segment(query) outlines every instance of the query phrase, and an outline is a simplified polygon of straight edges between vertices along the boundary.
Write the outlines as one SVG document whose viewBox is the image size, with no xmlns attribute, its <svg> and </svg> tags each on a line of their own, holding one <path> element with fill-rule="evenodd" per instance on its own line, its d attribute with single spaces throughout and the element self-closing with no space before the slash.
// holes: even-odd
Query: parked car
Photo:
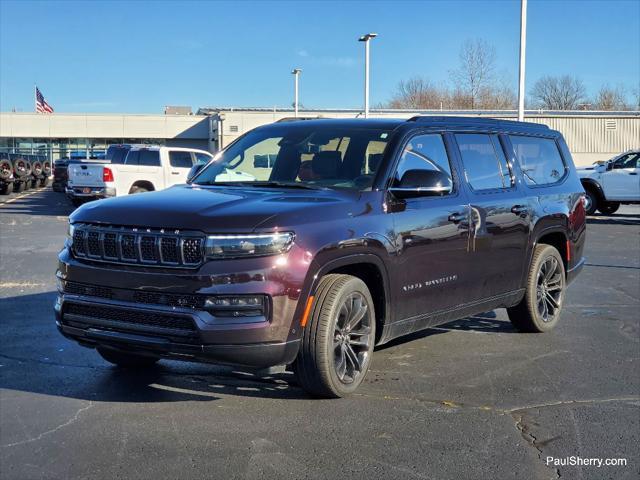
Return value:
<svg viewBox="0 0 640 480">
<path fill-rule="evenodd" d="M 586 193 L 586 210 L 588 215 L 592 215 L 596 210 L 608 215 L 616 212 L 621 204 L 640 204 L 640 150 L 631 150 L 621 154 L 602 164 L 596 164 L 590 167 L 578 168 L 578 174 Z"/>
<path fill-rule="evenodd" d="M 9 194 L 13 192 L 14 184 L 13 166 L 11 161 L 9 159 L 9 153 L 0 152 L 0 194 L 5 195 Z"/>
<path fill-rule="evenodd" d="M 147 367 L 161 358 L 238 364 L 257 368 L 289 364 L 302 387 L 317 397 L 338 397 L 354 392 L 368 371 L 374 346 L 428 327 L 504 306 L 513 325 L 522 332 L 547 332 L 559 323 L 567 286 L 584 266 L 585 217 L 583 191 L 568 149 L 560 133 L 538 124 L 471 118 L 417 116 L 409 120 L 328 119 L 280 123 L 260 127 L 240 137 L 192 177 L 189 184 L 143 195 L 109 199 L 79 208 L 70 216 L 69 237 L 58 258 L 58 295 L 55 308 L 57 326 L 65 336 L 97 351 L 108 361 L 121 366 Z M 229 179 L 232 172 L 242 172 L 235 181 Z M 264 155 L 275 155 L 275 162 L 265 161 Z"/>
<path fill-rule="evenodd" d="M 194 164 L 209 162 L 212 158 L 211 153 L 200 150 L 174 147 L 143 145 L 145 146 L 130 146 L 122 163 L 112 162 L 108 165 L 101 163 L 92 164 L 85 163 L 68 165 L 69 178 L 66 193 L 77 206 L 87 200 L 132 194 L 163 189 L 186 181 L 187 175 Z"/>
</svg>

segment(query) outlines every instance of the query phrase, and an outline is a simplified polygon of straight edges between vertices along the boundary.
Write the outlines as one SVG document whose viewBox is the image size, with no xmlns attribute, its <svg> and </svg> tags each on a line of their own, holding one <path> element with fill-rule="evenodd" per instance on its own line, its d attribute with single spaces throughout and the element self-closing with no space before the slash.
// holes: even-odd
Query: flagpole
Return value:
<svg viewBox="0 0 640 480">
<path fill-rule="evenodd" d="M 34 84 L 34 113 L 37 113 L 37 87 L 35 83 Z"/>
</svg>

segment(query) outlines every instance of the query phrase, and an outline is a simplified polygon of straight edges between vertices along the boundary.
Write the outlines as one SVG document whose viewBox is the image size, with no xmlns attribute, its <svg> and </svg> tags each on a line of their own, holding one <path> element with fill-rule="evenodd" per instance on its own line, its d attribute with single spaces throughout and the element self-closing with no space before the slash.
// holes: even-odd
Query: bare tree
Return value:
<svg viewBox="0 0 640 480">
<path fill-rule="evenodd" d="M 568 75 L 565 75 L 560 77 L 544 76 L 535 83 L 530 95 L 537 101 L 539 107 L 550 110 L 574 110 L 578 109 L 579 105 L 585 103 L 586 94 L 585 87 L 581 80 L 576 77 Z"/>
<path fill-rule="evenodd" d="M 458 69 L 450 72 L 451 77 L 455 85 L 455 89 L 458 93 L 457 97 L 464 103 L 464 107 L 473 109 L 478 107 L 479 100 L 482 92 L 490 88 L 494 78 L 495 60 L 495 48 L 483 39 L 476 39 L 474 40 L 466 40 L 460 49 L 459 60 L 460 64 Z"/>
<path fill-rule="evenodd" d="M 448 93 L 446 88 L 440 88 L 436 86 L 428 79 L 418 77 L 414 77 L 406 81 L 401 81 L 398 85 L 396 92 L 388 104 L 389 108 L 424 109 L 436 109 L 440 108 L 448 103 Z"/>
<path fill-rule="evenodd" d="M 627 102 L 627 96 L 624 87 L 620 86 L 613 88 L 609 87 L 609 85 L 603 85 L 600 89 L 593 103 L 593 108 L 597 110 L 625 110 L 629 109 Z"/>
</svg>

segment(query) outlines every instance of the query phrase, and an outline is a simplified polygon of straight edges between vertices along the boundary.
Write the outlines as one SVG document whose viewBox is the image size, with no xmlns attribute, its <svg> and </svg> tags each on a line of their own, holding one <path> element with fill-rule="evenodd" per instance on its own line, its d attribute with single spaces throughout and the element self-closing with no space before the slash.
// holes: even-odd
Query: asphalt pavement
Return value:
<svg viewBox="0 0 640 480">
<path fill-rule="evenodd" d="M 104 362 L 95 352 L 68 341 L 56 331 L 53 314 L 56 256 L 64 241 L 68 215 L 72 208 L 64 196 L 47 189 L 0 199 L 0 479 L 202 479 L 329 478 L 540 479 L 638 479 L 640 475 L 640 207 L 624 207 L 614 215 L 589 218 L 586 268 L 569 290 L 561 324 L 549 334 L 519 334 L 512 328 L 503 309 L 433 328 L 376 349 L 370 373 L 355 396 L 338 400 L 317 400 L 307 397 L 287 373 L 269 374 L 220 366 L 161 361 L 157 369 L 143 373 L 121 371 Z M 598 466 L 597 459 L 626 459 L 626 465 Z M 572 459 L 584 465 L 557 465 Z"/>
</svg>

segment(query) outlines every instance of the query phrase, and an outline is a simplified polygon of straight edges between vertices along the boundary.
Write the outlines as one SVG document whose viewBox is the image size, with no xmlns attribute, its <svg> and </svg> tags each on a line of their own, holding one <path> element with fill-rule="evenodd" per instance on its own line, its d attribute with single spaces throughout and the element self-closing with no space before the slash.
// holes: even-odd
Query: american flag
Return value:
<svg viewBox="0 0 640 480">
<path fill-rule="evenodd" d="M 36 87 L 35 92 L 36 90 L 36 113 L 53 113 L 54 109 L 47 103 L 39 89 Z"/>
</svg>

